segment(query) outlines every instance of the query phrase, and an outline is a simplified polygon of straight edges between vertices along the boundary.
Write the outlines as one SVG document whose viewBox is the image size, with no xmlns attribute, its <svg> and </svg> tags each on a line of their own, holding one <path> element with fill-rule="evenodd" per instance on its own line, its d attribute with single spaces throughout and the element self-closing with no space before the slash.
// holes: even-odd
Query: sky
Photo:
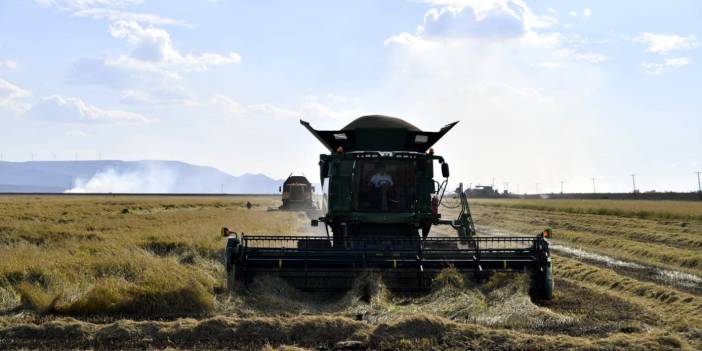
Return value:
<svg viewBox="0 0 702 351">
<path fill-rule="evenodd" d="M 702 3 L 698 1 L 614 1 L 431 0 L 277 1 L 200 0 L 9 0 L 0 2 L 0 158 L 6 161 L 116 159 L 129 160 L 166 159 L 216 167 L 231 174 L 260 173 L 282 179 L 292 172 L 317 178 L 319 154 L 327 151 L 298 122 L 304 118 L 317 129 L 338 129 L 361 115 L 380 114 L 401 117 L 424 130 L 436 130 L 453 121 L 461 122 L 435 146 L 436 153 L 445 157 L 450 165 L 452 182 L 495 185 L 513 192 L 559 192 L 562 181 L 565 192 L 592 192 L 594 183 L 598 192 L 632 191 L 632 173 L 640 190 L 696 191 L 696 172 L 702 169 Z"/>
</svg>

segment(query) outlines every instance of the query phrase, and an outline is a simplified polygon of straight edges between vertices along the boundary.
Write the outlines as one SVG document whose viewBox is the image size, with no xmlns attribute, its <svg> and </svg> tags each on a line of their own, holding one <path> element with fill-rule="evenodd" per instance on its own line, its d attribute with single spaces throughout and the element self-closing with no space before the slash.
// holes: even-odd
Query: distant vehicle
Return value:
<svg viewBox="0 0 702 351">
<path fill-rule="evenodd" d="M 313 202 L 313 194 L 315 189 L 307 179 L 305 176 L 296 176 L 291 174 L 279 189 L 282 194 L 282 204 L 278 209 L 285 210 L 299 210 L 314 209 L 316 208 Z"/>
</svg>

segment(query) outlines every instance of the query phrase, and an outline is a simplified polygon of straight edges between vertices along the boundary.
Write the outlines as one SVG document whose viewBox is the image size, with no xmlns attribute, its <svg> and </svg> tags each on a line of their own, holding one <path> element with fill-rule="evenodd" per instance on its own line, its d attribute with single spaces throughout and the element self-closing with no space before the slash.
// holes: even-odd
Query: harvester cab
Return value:
<svg viewBox="0 0 702 351">
<path fill-rule="evenodd" d="M 454 194 L 446 194 L 450 172 L 448 163 L 433 151 L 432 146 L 458 123 L 452 123 L 435 132 L 423 131 L 401 119 L 384 116 L 364 116 L 355 120 L 340 130 L 327 131 L 315 130 L 308 122 L 300 121 L 330 152 L 319 157 L 320 178 L 325 200 L 323 216 L 312 220 L 312 225 L 324 224 L 327 236 L 230 236 L 227 243 L 226 264 L 230 286 L 249 283 L 257 275 L 271 274 L 281 277 L 300 289 L 349 289 L 359 275 L 369 271 L 378 272 L 389 289 L 408 290 L 431 288 L 432 279 L 442 270 L 451 266 L 463 273 L 472 273 L 478 280 L 495 271 L 532 273 L 532 291 L 535 298 L 550 299 L 552 295 L 551 260 L 547 241 L 542 233 L 531 237 L 477 237 L 465 192 L 461 184 Z M 456 219 L 443 219 L 439 210 L 445 196 L 454 198 L 459 213 Z M 432 226 L 447 225 L 456 230 L 456 236 L 429 236 Z M 440 165 L 442 181 L 435 181 L 434 167 Z"/>
</svg>

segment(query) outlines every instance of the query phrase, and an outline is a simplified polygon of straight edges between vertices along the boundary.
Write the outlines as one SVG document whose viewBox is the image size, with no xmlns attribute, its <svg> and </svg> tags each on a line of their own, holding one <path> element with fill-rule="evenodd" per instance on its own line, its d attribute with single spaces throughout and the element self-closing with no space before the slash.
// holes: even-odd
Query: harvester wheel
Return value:
<svg viewBox="0 0 702 351">
<path fill-rule="evenodd" d="M 532 281 L 532 290 L 531 288 L 532 297 L 537 300 L 551 300 L 553 297 L 553 290 L 554 286 L 552 273 L 552 269 L 550 259 L 549 262 L 541 268 L 537 270 L 534 274 Z"/>
<path fill-rule="evenodd" d="M 227 287 L 228 291 L 233 291 L 235 287 L 235 270 L 231 269 L 233 270 L 228 271 L 227 274 Z"/>
<path fill-rule="evenodd" d="M 234 289 L 236 276 L 235 253 L 239 244 L 238 238 L 234 235 L 227 238 L 227 242 L 225 250 L 225 266 L 227 277 L 227 287 L 230 291 Z"/>
</svg>

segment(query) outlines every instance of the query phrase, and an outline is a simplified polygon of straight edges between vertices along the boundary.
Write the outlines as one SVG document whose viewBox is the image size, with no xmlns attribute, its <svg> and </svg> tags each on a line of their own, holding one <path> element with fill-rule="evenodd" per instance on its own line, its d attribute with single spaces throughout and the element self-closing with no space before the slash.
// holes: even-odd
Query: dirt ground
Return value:
<svg viewBox="0 0 702 351">
<path fill-rule="evenodd" d="M 403 296 L 388 291 L 375 273 L 359 277 L 354 289 L 334 296 L 299 292 L 276 278 L 259 279 L 246 289 L 226 291 L 222 254 L 224 241 L 218 233 L 222 225 L 250 234 L 319 234 L 307 226 L 308 218 L 304 213 L 271 211 L 278 199 L 219 197 L 206 198 L 106 197 L 0 197 L 0 349 L 203 349 L 220 348 L 250 350 L 350 349 L 419 350 L 443 349 L 518 350 L 641 350 L 702 349 L 702 297 L 697 285 L 696 244 L 702 240 L 702 231 L 681 231 L 679 223 L 665 219 L 647 219 L 493 206 L 478 204 L 472 207 L 480 235 L 534 234 L 551 224 L 556 235 L 551 244 L 564 248 L 554 254 L 555 296 L 551 302 L 533 302 L 528 294 L 529 278 L 520 274 L 497 274 L 480 284 L 449 269 L 441 274 L 431 292 L 418 296 Z M 624 245 L 628 239 L 645 248 L 635 260 L 631 250 L 616 250 L 599 241 L 577 241 L 580 230 L 587 239 L 608 234 Z M 668 259 L 645 246 L 648 239 L 655 246 L 669 245 L 687 253 L 689 261 Z M 660 230 L 678 234 L 686 240 L 676 241 L 656 235 Z M 701 228 L 700 220 L 686 219 L 686 228 Z M 452 235 L 449 229 L 436 229 L 431 235 Z M 244 207 L 247 200 L 256 205 L 249 211 Z M 642 237 L 625 228 L 638 227 Z M 618 221 L 628 226 L 611 227 Z"/>
</svg>

